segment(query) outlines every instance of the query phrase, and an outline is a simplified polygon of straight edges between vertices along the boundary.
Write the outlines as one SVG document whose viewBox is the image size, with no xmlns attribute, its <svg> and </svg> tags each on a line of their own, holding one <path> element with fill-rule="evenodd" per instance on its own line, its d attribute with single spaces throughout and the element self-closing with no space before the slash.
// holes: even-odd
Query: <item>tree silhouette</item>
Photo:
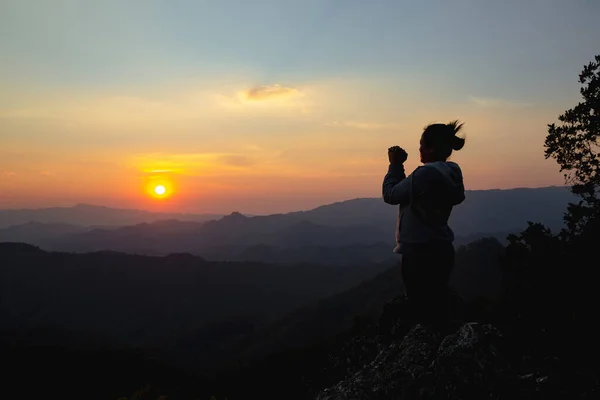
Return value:
<svg viewBox="0 0 600 400">
<path fill-rule="evenodd" d="M 599 349 L 596 337 L 599 332 L 595 318 L 599 297 L 596 286 L 596 267 L 589 261 L 597 258 L 595 251 L 600 233 L 599 225 L 600 219 L 600 147 L 598 141 L 600 133 L 600 54 L 585 67 L 579 77 L 583 102 L 559 116 L 560 125 L 550 123 L 545 144 L 545 156 L 556 160 L 573 192 L 582 199 L 576 204 L 570 204 L 564 216 L 566 227 L 559 234 L 555 234 L 541 224 L 530 222 L 528 228 L 518 235 L 509 235 L 504 262 L 504 279 L 507 292 L 509 323 L 530 346 L 543 353 L 558 351 L 564 355 L 571 354 L 581 360 L 585 354 L 589 359 Z"/>
<path fill-rule="evenodd" d="M 570 234 L 580 234 L 586 223 L 597 215 L 600 207 L 600 200 L 598 195 L 600 186 L 600 147 L 599 143 L 600 129 L 600 55 L 597 55 L 594 61 L 585 66 L 579 77 L 579 81 L 582 86 L 580 92 L 583 98 L 582 102 L 558 117 L 561 125 L 548 124 L 548 134 L 545 141 L 545 153 L 546 159 L 552 157 L 558 162 L 567 182 L 571 187 L 573 193 L 581 197 L 582 201 L 578 204 L 571 204 L 565 217 Z"/>
</svg>

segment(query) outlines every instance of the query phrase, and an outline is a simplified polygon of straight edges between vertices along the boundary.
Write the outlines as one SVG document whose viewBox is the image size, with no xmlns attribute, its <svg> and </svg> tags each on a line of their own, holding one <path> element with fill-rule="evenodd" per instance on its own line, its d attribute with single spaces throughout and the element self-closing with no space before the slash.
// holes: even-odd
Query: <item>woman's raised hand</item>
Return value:
<svg viewBox="0 0 600 400">
<path fill-rule="evenodd" d="M 407 159 L 408 155 L 406 151 L 405 150 L 398 146 L 393 146 L 388 149 L 388 156 L 390 164 L 400 164 L 404 163 Z"/>
</svg>

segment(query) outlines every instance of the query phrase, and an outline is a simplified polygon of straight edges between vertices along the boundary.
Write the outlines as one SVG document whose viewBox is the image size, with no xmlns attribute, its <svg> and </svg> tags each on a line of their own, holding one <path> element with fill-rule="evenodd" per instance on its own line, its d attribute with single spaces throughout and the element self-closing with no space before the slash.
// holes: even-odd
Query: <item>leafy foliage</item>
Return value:
<svg viewBox="0 0 600 400">
<path fill-rule="evenodd" d="M 600 146 L 598 141 L 600 134 L 600 55 L 597 55 L 594 61 L 585 66 L 579 77 L 579 82 L 584 86 L 579 90 L 584 100 L 558 117 L 561 125 L 548 124 L 548 133 L 545 143 L 545 158 L 554 158 L 565 173 L 565 178 L 572 187 L 573 193 L 582 197 L 582 202 L 577 205 L 570 205 L 566 218 L 570 232 L 578 233 L 583 225 L 599 207 L 598 190 L 600 186 Z"/>
<path fill-rule="evenodd" d="M 579 203 L 569 205 L 565 214 L 566 228 L 556 235 L 540 223 L 529 223 L 529 227 L 518 235 L 510 235 L 504 263 L 504 269 L 508 309 L 508 325 L 523 338 L 525 342 L 537 351 L 569 354 L 580 363 L 583 358 L 593 359 L 597 347 L 595 337 L 600 331 L 592 322 L 598 302 L 597 290 L 594 286 L 596 271 L 593 262 L 597 257 L 595 250 L 599 236 L 600 202 L 598 196 L 600 185 L 600 159 L 598 139 L 600 134 L 600 55 L 583 69 L 579 81 L 583 86 L 580 93 L 585 100 L 558 117 L 562 125 L 550 124 L 545 144 L 546 158 L 552 157 L 558 162 L 573 193 L 582 198 Z"/>
</svg>

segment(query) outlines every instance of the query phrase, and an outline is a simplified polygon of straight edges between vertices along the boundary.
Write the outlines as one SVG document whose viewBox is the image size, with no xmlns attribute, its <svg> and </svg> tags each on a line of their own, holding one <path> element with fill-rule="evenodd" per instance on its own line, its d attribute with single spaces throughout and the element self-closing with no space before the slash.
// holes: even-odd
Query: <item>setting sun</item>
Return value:
<svg viewBox="0 0 600 400">
<path fill-rule="evenodd" d="M 166 189 L 163 185 L 159 185 L 154 188 L 155 195 L 161 196 L 165 195 L 166 191 Z"/>
<path fill-rule="evenodd" d="M 153 176 L 148 179 L 145 185 L 145 193 L 152 198 L 159 200 L 164 200 L 170 198 L 174 194 L 175 190 L 173 183 L 169 177 L 159 176 Z"/>
</svg>

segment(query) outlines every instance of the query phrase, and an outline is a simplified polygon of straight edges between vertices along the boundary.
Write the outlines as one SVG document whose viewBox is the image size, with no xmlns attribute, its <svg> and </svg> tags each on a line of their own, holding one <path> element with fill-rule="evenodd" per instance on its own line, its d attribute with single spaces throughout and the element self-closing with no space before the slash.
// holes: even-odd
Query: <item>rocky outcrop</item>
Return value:
<svg viewBox="0 0 600 400">
<path fill-rule="evenodd" d="M 476 323 L 469 323 L 461 326 L 456 332 L 444 337 L 422 325 L 414 326 L 401 341 L 394 342 L 380 352 L 375 359 L 360 370 L 331 388 L 325 390 L 317 396 L 317 400 L 351 400 L 366 399 L 381 400 L 412 399 L 482 399 L 498 398 L 501 394 L 509 367 L 502 350 L 503 335 L 493 326 Z"/>
<path fill-rule="evenodd" d="M 574 399 L 600 399 L 600 367 L 595 363 L 587 364 L 577 358 L 565 360 L 555 355 L 542 354 L 525 356 L 520 352 L 524 349 L 514 336 L 506 336 L 492 324 L 481 322 L 460 322 L 459 316 L 453 315 L 449 334 L 437 333 L 422 325 L 413 326 L 405 320 L 405 299 L 397 298 L 386 305 L 376 327 L 360 336 L 354 337 L 329 356 L 330 371 L 326 368 L 323 372 L 329 372 L 329 388 L 321 391 L 315 396 L 317 400 L 459 400 Z"/>
<path fill-rule="evenodd" d="M 419 324 L 407 334 L 403 341 L 397 343 L 393 343 L 381 351 L 375 359 L 361 370 L 335 386 L 322 392 L 316 399 L 321 400 L 358 399 L 368 398 L 373 399 L 395 399 L 400 394 L 404 392 L 427 371 L 430 363 L 435 355 L 437 339 L 434 333 Z"/>
<path fill-rule="evenodd" d="M 452 399 L 461 399 L 466 398 L 481 399 L 500 394 L 510 370 L 509 365 L 502 348 L 503 336 L 493 325 L 483 325 L 476 323 L 463 324 L 457 332 L 446 337 L 439 347 L 435 360 L 431 366 L 435 379 L 436 392 L 443 398 Z"/>
</svg>

